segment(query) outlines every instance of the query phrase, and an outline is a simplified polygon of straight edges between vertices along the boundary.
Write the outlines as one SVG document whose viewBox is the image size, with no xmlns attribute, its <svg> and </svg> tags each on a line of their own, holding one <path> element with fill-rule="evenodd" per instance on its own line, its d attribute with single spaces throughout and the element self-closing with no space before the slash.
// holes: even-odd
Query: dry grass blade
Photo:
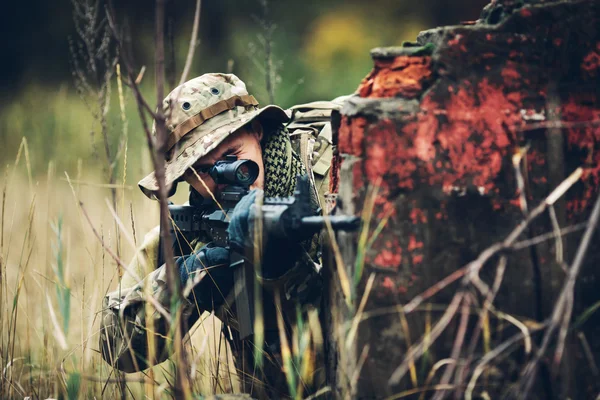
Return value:
<svg viewBox="0 0 600 400">
<path fill-rule="evenodd" d="M 525 182 L 521 168 L 521 161 L 525 158 L 528 146 L 523 148 L 519 148 L 513 156 L 512 159 L 513 169 L 514 167 L 519 197 L 519 202 L 522 213 L 525 215 L 528 213 L 528 208 L 526 196 L 526 191 Z"/>
<path fill-rule="evenodd" d="M 327 386 L 325 387 L 318 390 L 318 391 L 311 395 L 303 399 L 306 400 L 313 400 L 318 398 L 326 394 L 331 392 L 331 387 Z"/>
<path fill-rule="evenodd" d="M 364 364 L 368 356 L 370 347 L 368 344 L 363 347 L 354 371 L 353 372 L 350 382 L 351 392 L 352 396 L 356 395 L 357 383 Z"/>
<path fill-rule="evenodd" d="M 593 353 L 591 348 L 583 332 L 579 332 L 577 335 L 578 339 L 579 339 L 587 361 L 590 367 L 591 372 L 596 380 L 600 379 L 600 372 Z"/>
<path fill-rule="evenodd" d="M 460 322 L 451 353 L 451 359 L 455 360 L 459 360 L 462 347 L 467 331 L 467 327 L 469 320 L 469 310 L 471 302 L 471 297 L 467 292 L 462 303 L 462 308 Z M 453 375 L 456 364 L 449 364 L 444 372 L 439 385 L 445 386 L 449 383 Z M 440 400 L 444 398 L 447 393 L 445 390 L 440 390 L 434 395 L 433 400 Z"/>
<path fill-rule="evenodd" d="M 486 353 L 475 369 L 473 373 L 470 381 L 466 388 L 464 396 L 466 400 L 472 400 L 473 394 L 477 380 L 484 370 L 485 367 L 493 360 L 498 357 L 513 345 L 519 341 L 526 335 L 522 332 L 513 336 L 498 346 L 492 351 Z M 531 329 L 531 331 L 536 331 L 541 330 L 548 324 L 540 324 L 540 325 Z"/>
<path fill-rule="evenodd" d="M 579 181 L 583 173 L 583 168 L 579 167 L 572 173 L 558 186 L 551 192 L 545 200 L 545 204 L 549 205 L 553 205 L 556 201 L 564 195 L 566 191 L 572 187 L 577 181 Z"/>
<path fill-rule="evenodd" d="M 82 202 L 78 200 L 76 195 L 73 190 L 73 194 L 83 214 L 94 234 L 99 241 L 103 248 L 114 260 L 118 265 L 137 279 L 142 280 L 135 271 L 130 270 L 123 262 L 112 250 L 105 242 L 94 226 Z M 69 180 L 68 174 L 65 173 L 67 177 L 67 180 Z"/>
<path fill-rule="evenodd" d="M 412 345 L 409 325 L 405 314 L 401 306 L 399 305 L 397 306 L 402 330 L 403 337 L 404 336 L 407 348 L 410 348 Z M 418 383 L 417 372 L 414 360 L 409 360 L 409 367 L 411 382 L 413 387 L 417 387 Z M 424 338 L 425 344 L 429 339 L 430 330 L 431 326 L 429 320 L 426 324 L 426 328 Z"/>
<path fill-rule="evenodd" d="M 351 288 L 350 282 L 344 261 L 342 256 L 340 250 L 337 240 L 330 221 L 327 215 L 324 215 L 324 220 L 327 231 L 334 256 L 338 277 L 343 294 L 346 301 L 346 304 L 350 307 L 352 303 Z"/>
<path fill-rule="evenodd" d="M 458 292 L 453 298 L 451 302 L 442 316 L 432 329 L 431 333 L 427 341 L 423 339 L 416 345 L 412 347 L 408 350 L 407 355 L 401 364 L 394 371 L 388 381 L 389 385 L 393 386 L 398 385 L 408 370 L 411 362 L 413 362 L 420 358 L 428 349 L 431 345 L 441 334 L 446 328 L 456 313 L 460 305 L 464 298 L 464 292 Z"/>
<path fill-rule="evenodd" d="M 68 348 L 66 338 L 61 328 L 49 296 L 47 296 L 47 303 L 52 323 L 54 328 L 54 332 L 55 338 L 62 349 L 65 350 Z"/>
<path fill-rule="evenodd" d="M 472 359 L 479 341 L 479 337 L 483 331 L 483 348 L 485 353 L 489 353 L 491 346 L 491 337 L 489 319 L 489 312 L 495 298 L 500 288 L 505 272 L 507 261 L 506 256 L 501 256 L 497 266 L 496 273 L 492 287 L 485 299 L 482 310 L 479 313 L 479 319 L 471 338 L 471 342 L 467 352 L 466 362 L 462 363 L 456 375 L 455 384 L 458 386 L 462 386 L 463 379 L 466 377 L 465 371 L 468 367 Z"/>
<path fill-rule="evenodd" d="M 556 259 L 557 263 L 562 266 L 563 262 L 563 244 L 561 231 L 560 227 L 554 206 L 550 206 L 548 211 L 551 218 L 551 222 L 552 224 L 555 241 L 555 245 Z"/>
<path fill-rule="evenodd" d="M 197 172 L 194 167 L 190 167 L 189 170 L 191 170 L 195 176 L 196 179 L 201 183 L 204 188 L 209 194 L 214 202 L 224 214 L 227 221 L 230 221 L 229 217 L 226 212 L 222 206 L 216 198 L 214 194 L 209 188 L 204 181 Z"/>
<path fill-rule="evenodd" d="M 281 345 L 281 355 L 284 363 L 283 367 L 291 397 L 296 398 L 296 377 L 289 345 L 282 312 L 281 301 L 279 293 L 276 293 L 275 298 L 277 324 L 279 332 L 279 336 Z"/>
<path fill-rule="evenodd" d="M 527 354 L 531 353 L 532 347 L 532 342 L 530 333 L 530 329 L 523 323 L 516 318 L 508 314 L 495 310 L 491 310 L 494 314 L 503 319 L 511 323 L 521 331 L 523 336 L 524 342 L 524 349 Z"/>
<path fill-rule="evenodd" d="M 568 276 L 557 301 L 556 301 L 550 324 L 546 331 L 541 345 L 535 356 L 528 364 L 524 370 L 520 384 L 521 388 L 521 395 L 524 399 L 528 394 L 533 384 L 539 362 L 546 352 L 554 333 L 558 330 L 558 338 L 553 363 L 556 370 L 561 360 L 567 333 L 573 308 L 573 301 L 575 284 L 588 249 L 600 218 L 600 195 L 596 201 L 590 216 L 588 225 L 584 233 L 572 264 L 568 271 Z"/>
<path fill-rule="evenodd" d="M 443 390 L 443 391 L 455 389 L 455 385 L 445 385 L 439 384 L 433 386 L 416 388 L 404 391 L 395 395 L 386 398 L 386 400 L 395 400 L 412 396 L 416 394 L 421 393 L 432 391 L 438 391 Z"/>
<path fill-rule="evenodd" d="M 445 365 L 449 365 L 456 364 L 457 361 L 453 359 L 442 359 L 434 364 L 427 377 L 424 384 L 425 387 L 429 387 L 431 383 L 431 382 L 435 376 L 435 374 L 439 369 Z M 419 395 L 419 400 L 424 400 L 425 392 L 422 392 L 420 396 Z"/>
<path fill-rule="evenodd" d="M 91 182 L 84 181 L 75 179 L 71 179 L 70 182 L 72 184 L 82 185 L 87 186 L 99 188 L 120 189 L 127 190 L 131 190 L 135 189 L 132 186 L 119 184 L 107 184 Z M 59 178 L 64 181 L 70 181 L 66 178 Z"/>
<path fill-rule="evenodd" d="M 353 319 L 351 327 L 347 335 L 346 344 L 346 348 L 350 349 L 357 331 L 358 330 L 358 326 L 361 320 L 363 312 L 368 300 L 375 278 L 375 273 L 371 273 L 366 284 L 364 293 L 355 316 Z"/>
</svg>

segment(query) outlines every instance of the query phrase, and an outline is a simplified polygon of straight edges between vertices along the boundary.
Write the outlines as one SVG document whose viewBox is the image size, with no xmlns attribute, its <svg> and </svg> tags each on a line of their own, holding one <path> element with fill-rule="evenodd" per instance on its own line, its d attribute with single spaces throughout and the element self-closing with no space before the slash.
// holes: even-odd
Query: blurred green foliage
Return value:
<svg viewBox="0 0 600 400">
<path fill-rule="evenodd" d="M 373 65 L 368 53 L 372 47 L 396 45 L 414 40 L 419 31 L 440 24 L 478 18 L 480 7 L 486 2 L 432 0 L 422 4 L 402 0 L 340 1 L 270 1 L 266 13 L 259 0 L 236 1 L 224 0 L 218 2 L 204 1 L 201 15 L 200 44 L 197 49 L 190 78 L 205 72 L 226 71 L 230 68 L 247 83 L 249 91 L 264 105 L 268 97 L 265 90 L 264 49 L 261 39 L 263 21 L 270 21 L 276 25 L 273 35 L 273 61 L 276 68 L 276 103 L 284 107 L 313 100 L 328 99 L 353 92 Z M 68 51 L 54 53 L 58 64 L 63 70 L 53 73 L 50 80 L 45 79 L 46 67 L 36 58 L 23 70 L 15 90 L 2 93 L 3 104 L 0 110 L 0 161 L 5 166 L 13 160 L 23 136 L 27 138 L 32 156 L 33 174 L 45 174 L 49 160 L 54 160 L 59 174 L 76 169 L 78 160 L 101 176 L 106 176 L 106 164 L 99 124 L 74 89 L 68 66 Z M 134 2 L 118 5 L 120 23 L 130 27 L 131 47 L 137 67 L 147 66 L 142 88 L 150 104 L 155 104 L 153 61 L 153 8 L 147 6 L 153 2 Z M 127 154 L 127 181 L 132 184 L 149 171 L 150 165 L 143 133 L 133 96 L 126 87 L 125 103 L 128 127 Z M 195 2 L 180 3 L 171 1 L 167 25 L 173 33 L 174 58 L 167 61 L 175 72 L 169 79 L 178 82 L 187 52 Z M 112 83 L 111 105 L 108 115 L 108 133 L 112 155 L 116 152 L 123 130 L 120 114 L 115 76 Z M 71 6 L 60 1 L 57 5 L 66 13 L 72 13 Z M 32 35 L 41 39 L 44 27 L 40 26 Z M 125 155 L 123 153 L 117 167 L 122 168 Z M 71 37 L 77 41 L 77 34 L 71 28 Z M 68 50 L 66 35 L 63 50 Z"/>
</svg>

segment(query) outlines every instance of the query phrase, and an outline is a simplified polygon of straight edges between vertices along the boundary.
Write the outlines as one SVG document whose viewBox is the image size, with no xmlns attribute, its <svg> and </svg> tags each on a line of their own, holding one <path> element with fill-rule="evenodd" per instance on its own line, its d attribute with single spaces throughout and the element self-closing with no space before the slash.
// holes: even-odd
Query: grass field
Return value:
<svg viewBox="0 0 600 400">
<path fill-rule="evenodd" d="M 0 363 L 2 367 L 0 398 L 101 397 L 113 398 L 125 393 L 139 397 L 148 390 L 143 383 L 148 377 L 142 374 L 128 374 L 126 387 L 117 385 L 114 374 L 98 353 L 99 312 L 103 295 L 118 286 L 119 266 L 103 247 L 94 230 L 110 250 L 127 264 L 145 235 L 158 222 L 158 205 L 144 197 L 134 184 L 142 173 L 150 170 L 140 131 L 135 133 L 135 140 L 130 140 L 118 161 L 119 169 L 116 190 L 116 212 L 125 231 L 118 227 L 112 212 L 112 194 L 104 173 L 106 162 L 94 152 L 94 147 L 102 146 L 101 137 L 89 135 L 97 126 L 80 99 L 65 88 L 53 92 L 34 86 L 0 113 L 0 125 L 3 133 L 1 194 L 0 283 Z M 221 348 L 219 368 L 224 372 L 227 367 L 226 346 L 220 344 L 220 323 L 209 316 L 193 328 L 190 343 L 192 352 L 195 393 L 213 393 L 229 389 L 232 384 L 224 374 L 216 385 L 217 351 Z M 152 386 L 157 397 L 168 388 L 172 371 L 168 362 L 155 369 L 156 384 Z M 122 121 L 110 113 L 111 135 L 123 138 Z M 28 110 L 39 109 L 36 115 L 28 117 Z"/>
</svg>

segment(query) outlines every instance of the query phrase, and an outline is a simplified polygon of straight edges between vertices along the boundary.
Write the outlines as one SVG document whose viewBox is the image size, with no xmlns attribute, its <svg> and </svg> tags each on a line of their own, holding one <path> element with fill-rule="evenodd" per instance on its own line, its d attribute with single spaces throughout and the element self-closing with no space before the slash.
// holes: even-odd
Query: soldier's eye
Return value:
<svg viewBox="0 0 600 400">
<path fill-rule="evenodd" d="M 184 102 L 182 105 L 182 109 L 186 111 L 190 109 L 191 108 L 191 104 L 188 102 Z"/>
<path fill-rule="evenodd" d="M 221 93 L 220 92 L 218 88 L 212 87 L 210 90 L 210 91 L 213 95 L 217 95 Z"/>
</svg>

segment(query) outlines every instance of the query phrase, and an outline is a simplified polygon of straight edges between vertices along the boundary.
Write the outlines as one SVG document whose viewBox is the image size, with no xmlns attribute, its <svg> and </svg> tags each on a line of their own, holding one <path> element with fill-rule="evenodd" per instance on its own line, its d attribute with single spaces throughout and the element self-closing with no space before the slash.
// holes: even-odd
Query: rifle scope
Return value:
<svg viewBox="0 0 600 400">
<path fill-rule="evenodd" d="M 258 164 L 251 160 L 238 160 L 235 155 L 229 155 L 225 160 L 217 161 L 214 166 L 210 169 L 209 174 L 217 184 L 230 184 L 244 186 L 249 186 L 257 179 L 259 172 Z"/>
</svg>

